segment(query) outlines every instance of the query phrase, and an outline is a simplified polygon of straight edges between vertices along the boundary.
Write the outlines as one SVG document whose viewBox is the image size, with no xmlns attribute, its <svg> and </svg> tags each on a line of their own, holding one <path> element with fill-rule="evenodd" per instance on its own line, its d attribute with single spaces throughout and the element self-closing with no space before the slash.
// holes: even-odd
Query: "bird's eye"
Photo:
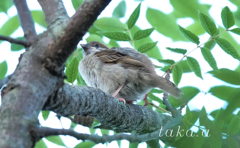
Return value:
<svg viewBox="0 0 240 148">
<path fill-rule="evenodd" d="M 99 45 L 98 44 L 94 45 L 98 48 L 99 48 Z"/>
</svg>

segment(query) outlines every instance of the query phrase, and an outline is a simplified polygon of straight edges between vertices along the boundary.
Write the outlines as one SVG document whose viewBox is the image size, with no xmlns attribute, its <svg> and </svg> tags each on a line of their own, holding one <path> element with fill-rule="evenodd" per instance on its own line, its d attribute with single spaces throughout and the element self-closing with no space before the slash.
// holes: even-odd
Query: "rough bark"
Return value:
<svg viewBox="0 0 240 148">
<path fill-rule="evenodd" d="M 66 22 L 66 17 L 62 18 L 58 16 L 58 19 L 53 19 L 60 23 L 49 24 L 48 28 L 54 28 L 59 30 L 50 29 L 35 38 L 32 42 L 32 46 L 30 46 L 28 51 L 23 55 L 11 79 L 7 85 L 3 90 L 1 94 L 2 96 L 2 105 L 0 109 L 0 147 L 6 148 L 11 147 L 25 148 L 32 147 L 35 141 L 32 141 L 28 128 L 33 126 L 37 126 L 38 124 L 37 118 L 39 113 L 42 109 L 47 99 L 59 89 L 63 84 L 64 77 L 63 72 L 64 63 L 69 55 L 74 51 L 74 48 L 103 9 L 104 9 L 111 0 L 91 0 L 90 2 L 86 0 L 83 5 L 88 7 L 81 7 L 73 17 L 79 18 L 78 21 L 71 18 Z M 48 14 L 49 9 L 43 9 L 45 14 Z M 84 21 L 79 20 L 84 16 L 87 18 L 93 18 L 91 19 L 86 19 L 82 18 Z M 20 10 L 19 13 L 20 21 L 24 15 L 20 15 Z M 62 1 L 53 1 L 55 2 L 62 3 Z M 23 23 L 21 23 L 22 27 L 24 28 Z M 25 9 L 21 11 L 29 11 Z M 93 7 L 97 10 L 92 10 Z M 67 31 L 71 30 L 71 32 Z"/>
<path fill-rule="evenodd" d="M 44 107 L 45 110 L 50 110 L 55 112 L 63 116 L 78 115 L 89 115 L 95 118 L 104 125 L 106 125 L 110 128 L 118 132 L 130 132 L 135 131 L 139 134 L 149 133 L 157 130 L 161 128 L 161 126 L 165 125 L 167 121 L 171 118 L 169 115 L 161 114 L 152 110 L 147 107 L 131 104 L 125 104 L 121 103 L 116 99 L 100 90 L 89 87 L 81 86 L 72 86 L 65 84 L 57 93 L 56 95 L 47 101 Z"/>
<path fill-rule="evenodd" d="M 63 87 L 58 90 L 56 94 L 49 98 L 45 105 L 43 109 L 53 111 L 58 114 L 64 116 L 77 115 L 81 115 L 85 116 L 89 115 L 97 119 L 105 128 L 113 130 L 117 132 L 130 132 L 134 131 L 140 135 L 157 131 L 159 132 L 152 134 L 153 138 L 160 139 L 167 143 L 173 142 L 176 137 L 168 137 L 164 135 L 161 137 L 158 136 L 161 128 L 163 134 L 165 129 L 176 129 L 176 125 L 181 121 L 181 116 L 177 121 L 169 122 L 169 121 L 177 119 L 165 114 L 161 114 L 152 110 L 147 107 L 131 104 L 124 104 L 120 102 L 114 98 L 110 95 L 105 93 L 98 89 L 93 88 L 84 86 L 71 86 L 66 83 Z M 146 137 L 141 141 L 148 141 Z M 174 130 L 174 134 L 178 131 Z M 156 141 L 152 142 L 156 143 Z M 151 145 L 157 145 L 153 144 Z"/>
</svg>

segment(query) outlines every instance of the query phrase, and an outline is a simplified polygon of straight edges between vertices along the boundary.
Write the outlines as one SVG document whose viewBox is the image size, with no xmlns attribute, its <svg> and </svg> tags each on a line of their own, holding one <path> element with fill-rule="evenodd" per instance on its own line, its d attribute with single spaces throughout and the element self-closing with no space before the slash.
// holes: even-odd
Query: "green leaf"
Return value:
<svg viewBox="0 0 240 148">
<path fill-rule="evenodd" d="M 82 85 L 86 85 L 86 83 L 80 74 L 80 72 L 77 77 L 77 83 Z"/>
<path fill-rule="evenodd" d="M 71 0 L 72 2 L 72 4 L 75 10 L 77 10 L 80 5 L 85 1 L 83 0 Z"/>
<path fill-rule="evenodd" d="M 152 58 L 157 59 L 161 59 L 162 57 L 161 53 L 160 52 L 160 48 L 159 50 L 158 46 L 155 46 L 154 48 L 144 53 L 147 55 Z M 146 43 L 150 43 L 155 42 L 149 37 L 146 38 L 141 40 L 134 41 L 135 49 L 137 49 L 142 45 Z M 135 25 L 130 31 L 132 35 L 133 34 L 139 30 L 141 29 Z"/>
<path fill-rule="evenodd" d="M 234 117 L 231 121 L 229 125 L 227 133 L 230 135 L 234 135 L 239 131 L 240 127 L 240 117 L 236 116 L 234 116 Z"/>
<path fill-rule="evenodd" d="M 89 37 L 88 36 L 86 40 L 88 43 L 92 41 L 97 41 L 104 44 L 106 43 L 102 40 L 102 37 L 96 34 L 90 34 Z"/>
<path fill-rule="evenodd" d="M 113 17 L 120 18 L 124 17 L 126 12 L 126 2 L 123 0 L 117 5 L 117 6 L 114 10 L 112 14 Z"/>
<path fill-rule="evenodd" d="M 203 79 L 201 73 L 200 65 L 199 64 L 196 59 L 195 59 L 191 57 L 187 57 L 187 62 L 190 68 L 195 74 L 197 76 L 202 79 Z"/>
<path fill-rule="evenodd" d="M 218 32 L 225 32 L 225 33 L 221 34 L 221 38 L 227 39 L 228 42 L 232 44 L 235 49 L 239 49 L 240 46 L 237 40 L 231 35 L 233 33 L 227 32 L 225 30 L 225 29 L 221 27 L 220 26 L 218 30 L 220 31 Z M 238 54 L 240 54 L 240 50 L 237 50 Z"/>
<path fill-rule="evenodd" d="M 129 36 L 125 33 L 121 32 L 97 32 L 109 38 L 110 39 L 118 41 L 130 41 L 131 40 Z"/>
<path fill-rule="evenodd" d="M 203 136 L 202 135 L 203 131 L 200 130 L 200 128 L 197 134 L 195 135 L 198 135 L 194 137 L 194 143 L 193 147 L 196 148 L 202 148 L 204 143 L 204 140 L 207 139 Z"/>
<path fill-rule="evenodd" d="M 204 47 L 202 47 L 201 50 L 201 52 L 204 58 L 212 68 L 213 70 L 218 71 L 217 63 L 216 62 L 211 52 L 208 48 Z"/>
<path fill-rule="evenodd" d="M 36 143 L 34 147 L 35 148 L 48 148 L 48 147 L 42 139 L 37 142 Z"/>
<path fill-rule="evenodd" d="M 228 143 L 229 148 L 238 148 L 239 146 L 239 144 L 237 140 L 233 137 L 228 136 L 226 140 L 227 140 L 227 145 Z"/>
<path fill-rule="evenodd" d="M 226 40 L 222 38 L 215 38 L 215 40 L 220 47 L 228 54 L 232 56 L 234 58 L 238 60 L 240 60 L 240 56 L 239 55 L 233 46 Z"/>
<path fill-rule="evenodd" d="M 4 78 L 6 74 L 8 69 L 7 63 L 8 62 L 4 61 L 0 63 L 0 80 Z"/>
<path fill-rule="evenodd" d="M 170 0 L 170 2 L 172 6 L 174 9 L 172 13 L 178 18 L 186 18 L 188 17 L 194 19 L 194 21 L 197 21 L 198 19 L 198 15 L 196 11 L 197 10 L 201 11 L 202 12 L 207 13 L 211 7 L 212 5 L 200 3 L 199 2 L 198 0 L 193 0 L 189 1 L 183 0 Z"/>
<path fill-rule="evenodd" d="M 154 28 L 149 28 L 151 29 L 141 30 L 137 31 L 135 34 L 134 33 L 133 40 L 139 40 L 150 36 L 150 35 L 154 30 Z"/>
<path fill-rule="evenodd" d="M 51 142 L 61 146 L 65 146 L 65 145 L 60 137 L 61 136 L 49 136 L 44 138 L 48 139 L 47 140 Z"/>
<path fill-rule="evenodd" d="M 177 99 L 171 96 L 169 96 L 169 100 L 172 106 L 176 108 L 184 104 L 185 104 L 195 97 L 200 91 L 199 89 L 194 87 L 188 87 L 190 86 L 186 87 L 184 87 L 180 89 L 184 92 L 183 93 L 181 97 L 181 99 Z"/>
<path fill-rule="evenodd" d="M 222 138 L 221 140 L 220 135 L 213 135 L 209 138 L 211 138 L 210 144 L 210 148 L 221 148 L 222 146 Z"/>
<path fill-rule="evenodd" d="M 158 97 L 156 96 L 151 93 L 149 93 L 148 96 L 150 99 L 158 102 L 161 103 L 163 101 Z"/>
<path fill-rule="evenodd" d="M 235 29 L 231 29 L 230 31 L 236 34 L 240 35 L 240 28 L 233 28 Z"/>
<path fill-rule="evenodd" d="M 199 19 L 198 19 L 194 21 L 194 23 L 186 27 L 187 30 L 194 30 L 194 34 L 197 35 L 201 35 L 205 33 L 205 31 L 202 27 Z"/>
<path fill-rule="evenodd" d="M 96 27 L 104 31 L 122 31 L 127 30 L 127 28 L 126 24 L 123 24 L 119 19 L 112 17 L 103 17 L 101 18 L 94 22 L 96 23 L 94 23 L 95 27 Z"/>
<path fill-rule="evenodd" d="M 235 88 L 227 86 L 214 86 L 216 87 L 212 87 L 209 91 L 209 93 L 210 93 L 214 96 L 220 99 L 228 102 L 231 103 L 231 101 L 236 105 L 234 106 L 240 107 L 240 102 L 238 101 L 234 101 L 237 100 L 239 98 L 240 94 L 240 88 Z"/>
<path fill-rule="evenodd" d="M 95 134 L 96 130 L 97 129 L 89 128 L 89 130 L 91 134 Z"/>
<path fill-rule="evenodd" d="M 240 85 L 240 72 L 234 71 L 228 69 L 222 68 L 224 69 L 219 69 L 218 73 L 217 71 L 209 71 L 208 73 L 212 74 L 215 77 L 223 81 L 231 84 Z"/>
<path fill-rule="evenodd" d="M 77 77 L 78 73 L 78 71 L 79 59 L 76 57 L 74 57 L 68 66 L 67 65 L 66 71 L 65 73 L 67 77 L 67 81 L 70 83 L 73 83 Z"/>
<path fill-rule="evenodd" d="M 177 41 L 181 40 L 182 41 L 186 41 L 186 40 L 183 35 L 179 32 L 178 25 L 177 27 L 176 22 L 177 20 L 175 16 L 170 14 L 166 14 L 158 10 L 150 8 L 148 8 L 146 13 L 146 17 L 148 21 L 151 25 L 152 26 L 156 27 L 156 31 L 157 31 L 162 34 L 166 36 L 171 38 L 173 41 Z M 166 29 L 167 28 L 169 29 Z"/>
<path fill-rule="evenodd" d="M 104 135 L 109 135 L 109 132 L 111 131 L 104 129 L 100 129 L 100 130 L 103 136 Z"/>
<path fill-rule="evenodd" d="M 227 29 L 231 27 L 235 24 L 235 20 L 233 14 L 228 7 L 227 5 L 226 7 L 224 7 L 221 13 L 221 16 L 224 27 Z"/>
<path fill-rule="evenodd" d="M 181 125 L 181 129 L 185 129 L 186 130 L 192 127 L 197 120 L 199 116 L 200 112 L 198 111 L 191 110 L 193 111 L 191 111 L 187 105 L 186 109 L 186 113 L 183 117 L 183 120 L 181 120 L 185 123 L 182 127 Z"/>
<path fill-rule="evenodd" d="M 142 53 L 148 52 L 149 51 L 155 47 L 158 42 L 157 40 L 156 42 L 150 43 L 146 43 L 140 46 L 139 46 L 137 50 Z"/>
<path fill-rule="evenodd" d="M 84 141 L 86 142 L 82 142 L 76 145 L 74 148 L 92 148 L 95 144 L 95 143 L 88 141 Z"/>
<path fill-rule="evenodd" d="M 178 24 L 179 28 L 179 29 L 188 40 L 198 45 L 200 42 L 199 41 L 199 37 L 194 34 L 190 31 L 185 29 L 179 25 Z"/>
<path fill-rule="evenodd" d="M 176 85 L 178 85 L 180 82 L 182 75 L 183 72 L 181 67 L 178 65 L 177 65 L 173 67 L 173 80 Z"/>
<path fill-rule="evenodd" d="M 24 46 L 17 44 L 11 44 L 11 51 L 19 51 L 25 48 Z M 24 37 L 18 37 L 15 39 L 24 40 Z"/>
<path fill-rule="evenodd" d="M 158 89 L 153 89 L 149 92 L 152 93 L 159 93 L 157 94 L 163 93 L 163 91 Z"/>
<path fill-rule="evenodd" d="M 182 68 L 183 72 L 183 73 L 192 72 L 192 71 L 189 66 L 187 62 L 187 60 L 183 60 L 179 63 L 177 64 Z"/>
<path fill-rule="evenodd" d="M 135 9 L 133 12 L 130 16 L 127 22 L 128 29 L 130 30 L 135 24 L 139 17 L 140 13 L 141 2 Z"/>
<path fill-rule="evenodd" d="M 199 114 L 199 118 L 200 124 L 201 126 L 206 125 L 209 120 L 207 116 L 207 113 L 205 107 L 203 106 Z"/>
<path fill-rule="evenodd" d="M 6 15 L 8 10 L 13 4 L 12 0 L 1 0 L 0 7 L 0 12 L 4 12 Z"/>
<path fill-rule="evenodd" d="M 176 48 L 172 48 L 168 47 L 165 49 L 167 49 L 173 52 L 182 54 L 186 54 L 187 50 L 186 49 Z"/>
<path fill-rule="evenodd" d="M 214 36 L 217 32 L 217 28 L 213 21 L 206 15 L 200 12 L 199 13 L 199 18 L 202 26 L 205 31 L 212 36 Z"/>
<path fill-rule="evenodd" d="M 48 116 L 49 118 L 50 111 L 46 111 L 44 110 L 42 111 L 41 111 L 43 119 L 46 120 L 47 120 Z"/>
<path fill-rule="evenodd" d="M 176 62 L 174 60 L 168 59 L 162 59 L 164 60 L 158 59 L 159 62 L 165 64 L 170 65 L 172 65 Z"/>
<path fill-rule="evenodd" d="M 31 11 L 32 16 L 35 22 L 41 26 L 47 28 L 47 23 L 45 19 L 45 15 L 44 15 L 43 11 L 38 10 L 35 10 Z"/>
<path fill-rule="evenodd" d="M 9 36 L 17 30 L 20 25 L 19 23 L 18 16 L 16 15 L 12 17 L 13 18 L 8 19 L 8 21 L 3 24 L 0 29 L 0 34 L 2 35 Z M 10 26 L 12 27 L 9 27 Z"/>
<path fill-rule="evenodd" d="M 208 42 L 204 44 L 204 47 L 208 48 L 210 50 L 214 49 L 213 48 L 216 44 L 215 40 L 212 40 L 208 41 Z"/>
<path fill-rule="evenodd" d="M 110 40 L 108 44 L 109 49 L 110 48 L 115 47 L 119 47 L 119 44 L 116 42 L 118 41 Z"/>
<path fill-rule="evenodd" d="M 87 31 L 91 34 L 89 35 L 97 34 L 97 31 L 101 31 L 103 30 L 93 24 L 89 29 L 89 31 Z"/>
<path fill-rule="evenodd" d="M 138 148 L 139 143 L 129 143 L 129 148 Z"/>
</svg>

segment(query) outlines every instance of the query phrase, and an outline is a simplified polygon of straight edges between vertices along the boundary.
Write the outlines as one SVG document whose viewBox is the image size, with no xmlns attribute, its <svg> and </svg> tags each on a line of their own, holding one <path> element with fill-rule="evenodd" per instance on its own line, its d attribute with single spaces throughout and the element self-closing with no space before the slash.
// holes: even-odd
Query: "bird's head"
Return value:
<svg viewBox="0 0 240 148">
<path fill-rule="evenodd" d="M 87 44 L 80 44 L 82 47 L 84 51 L 84 56 L 86 56 L 92 53 L 93 53 L 103 50 L 108 49 L 108 47 L 99 42 L 93 41 L 91 42 L 90 42 Z"/>
</svg>

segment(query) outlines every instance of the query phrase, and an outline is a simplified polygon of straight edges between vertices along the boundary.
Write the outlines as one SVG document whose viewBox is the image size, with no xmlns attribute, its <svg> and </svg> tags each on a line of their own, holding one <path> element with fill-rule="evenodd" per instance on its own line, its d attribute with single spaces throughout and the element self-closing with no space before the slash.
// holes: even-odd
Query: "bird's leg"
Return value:
<svg viewBox="0 0 240 148">
<path fill-rule="evenodd" d="M 112 96 L 115 98 L 121 89 L 122 89 L 123 85 L 120 85 L 118 89 L 116 90 Z M 119 101 L 124 103 L 125 105 L 126 103 L 125 99 L 121 98 L 117 98 Z"/>
<path fill-rule="evenodd" d="M 144 106 L 148 107 L 149 101 L 148 103 L 147 97 L 148 99 L 148 94 L 146 94 L 143 100 L 144 100 Z"/>
</svg>

